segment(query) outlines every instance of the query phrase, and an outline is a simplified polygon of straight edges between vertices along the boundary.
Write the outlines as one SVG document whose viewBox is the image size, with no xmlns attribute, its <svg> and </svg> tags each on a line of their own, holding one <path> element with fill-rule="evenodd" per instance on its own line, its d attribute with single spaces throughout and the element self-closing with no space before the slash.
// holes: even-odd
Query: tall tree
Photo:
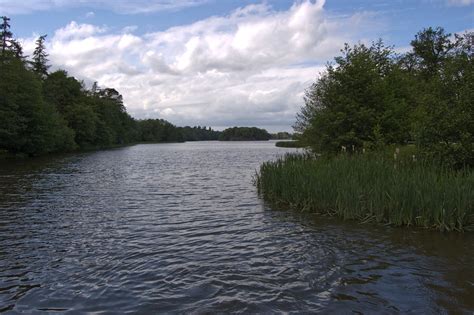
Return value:
<svg viewBox="0 0 474 315">
<path fill-rule="evenodd" d="M 379 147 L 389 143 L 402 143 L 408 140 L 409 126 L 407 115 L 407 106 L 400 87 L 400 81 L 393 56 L 393 50 L 379 41 L 368 47 L 362 44 L 351 47 L 347 45 L 342 51 L 343 55 L 335 58 L 337 66 L 328 66 L 325 74 L 307 90 L 304 100 L 306 104 L 298 115 L 295 130 L 303 133 L 303 139 L 317 151 L 336 152 L 343 146 L 352 148 L 369 147 Z"/>
<path fill-rule="evenodd" d="M 419 80 L 417 90 L 417 98 L 420 105 L 418 109 L 419 113 L 415 130 L 418 146 L 426 156 L 436 159 L 446 164 L 461 167 L 465 165 L 474 165 L 474 45 L 474 32 L 461 35 L 455 35 L 455 40 L 447 39 L 442 34 L 425 46 L 441 46 L 434 43 L 442 41 L 444 50 L 439 50 L 435 55 L 442 56 L 438 63 L 432 65 L 436 67 L 430 76 L 422 76 L 422 80 Z M 421 72 L 426 75 L 425 62 L 422 58 Z M 427 38 L 426 33 L 422 38 Z"/>
<path fill-rule="evenodd" d="M 45 42 L 47 35 L 42 35 L 37 39 L 36 43 L 36 47 L 33 53 L 33 60 L 32 64 L 33 68 L 33 71 L 42 78 L 46 78 L 48 74 L 48 70 L 50 66 L 48 64 L 48 54 L 46 53 Z"/>
<path fill-rule="evenodd" d="M 22 60 L 20 61 L 25 61 L 25 58 L 23 54 L 23 49 L 19 41 L 13 38 L 12 32 L 10 30 L 10 23 L 9 25 L 10 18 L 5 16 L 0 17 L 2 21 L 0 24 L 0 39 L 1 55 L 4 57 L 9 56 L 10 58 L 12 57 Z M 8 52 L 11 51 L 11 53 Z"/>
<path fill-rule="evenodd" d="M 22 60 L 26 59 L 25 58 L 25 56 L 23 54 L 23 48 L 20 43 L 20 42 L 14 39 L 12 39 L 11 42 L 11 48 L 14 54 L 15 58 Z"/>
<path fill-rule="evenodd" d="M 6 17 L 7 16 L 2 16 L 1 19 L 2 19 L 2 23 L 0 25 L 0 43 L 2 51 L 2 56 L 5 56 L 5 53 L 7 49 L 12 38 L 12 33 L 10 30 L 10 23 L 9 25 L 10 18 Z"/>
<path fill-rule="evenodd" d="M 442 61 L 447 57 L 454 45 L 450 40 L 451 34 L 445 32 L 442 27 L 433 28 L 429 27 L 419 32 L 415 35 L 415 39 L 411 41 L 414 56 L 418 58 L 420 67 L 427 76 L 433 75 L 439 70 Z"/>
<path fill-rule="evenodd" d="M 13 153 L 22 153 L 30 155 L 35 155 L 57 151 L 68 150 L 74 147 L 72 130 L 69 129 L 54 107 L 44 101 L 42 94 L 42 84 L 38 77 L 26 68 L 24 63 L 20 59 L 13 58 L 8 62 L 0 63 L 0 116 L 0 148 Z"/>
</svg>

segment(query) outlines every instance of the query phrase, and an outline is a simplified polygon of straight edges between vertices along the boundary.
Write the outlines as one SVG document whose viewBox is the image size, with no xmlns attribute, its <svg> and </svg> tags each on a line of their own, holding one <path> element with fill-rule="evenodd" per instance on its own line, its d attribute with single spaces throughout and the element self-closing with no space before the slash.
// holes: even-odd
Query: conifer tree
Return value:
<svg viewBox="0 0 474 315">
<path fill-rule="evenodd" d="M 9 42 L 11 42 L 12 34 L 10 30 L 10 23 L 9 25 L 10 18 L 6 17 L 7 16 L 3 16 L 1 17 L 2 21 L 0 25 L 0 43 L 2 52 L 2 56 L 4 56 L 6 51 L 9 46 Z"/>
<path fill-rule="evenodd" d="M 45 44 L 45 40 L 47 35 L 42 35 L 37 39 L 36 43 L 36 47 L 33 53 L 33 62 L 32 60 L 33 71 L 42 78 L 46 78 L 48 74 L 48 70 L 50 66 L 46 63 L 48 63 L 48 54 L 46 53 Z"/>
<path fill-rule="evenodd" d="M 12 39 L 11 42 L 11 48 L 14 54 L 15 58 L 22 60 L 26 59 L 25 58 L 25 56 L 23 54 L 23 48 L 20 43 L 20 42 L 14 39 Z"/>
</svg>

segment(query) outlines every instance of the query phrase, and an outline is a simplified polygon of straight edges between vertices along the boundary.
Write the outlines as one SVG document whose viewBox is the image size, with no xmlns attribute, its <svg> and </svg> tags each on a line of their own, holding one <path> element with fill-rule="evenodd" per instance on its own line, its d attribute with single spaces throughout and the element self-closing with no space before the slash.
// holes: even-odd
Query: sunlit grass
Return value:
<svg viewBox="0 0 474 315">
<path fill-rule="evenodd" d="M 400 226 L 417 226 L 442 230 L 474 230 L 474 172 L 469 170 L 455 171 L 429 164 L 419 162 L 411 155 L 403 159 L 397 159 L 365 154 L 343 155 L 329 159 L 319 158 L 301 154 L 290 154 L 278 160 L 264 163 L 255 177 L 255 183 L 262 197 L 270 203 L 299 210 L 339 216 L 344 219 L 358 220 L 364 222 L 376 222 Z"/>
</svg>

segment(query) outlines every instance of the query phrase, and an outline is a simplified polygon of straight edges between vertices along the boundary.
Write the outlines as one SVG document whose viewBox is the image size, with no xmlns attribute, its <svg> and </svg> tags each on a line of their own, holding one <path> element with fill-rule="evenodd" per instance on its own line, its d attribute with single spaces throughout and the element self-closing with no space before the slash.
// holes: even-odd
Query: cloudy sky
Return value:
<svg viewBox="0 0 474 315">
<path fill-rule="evenodd" d="M 219 129 L 228 126 L 260 126 L 272 131 L 291 130 L 295 115 L 302 104 L 303 91 L 318 77 L 325 64 L 337 54 L 344 43 L 368 42 L 381 38 L 401 51 L 405 50 L 416 32 L 427 26 L 442 26 L 449 32 L 459 32 L 474 28 L 474 0 L 275 0 L 135 0 L 0 0 L 0 15 L 11 16 L 12 32 L 23 41 L 26 52 L 32 52 L 35 36 L 48 33 L 48 49 L 53 68 L 61 68 L 89 84 L 97 80 L 100 86 L 114 87 L 123 94 L 128 111 L 136 118 L 164 118 L 177 125 L 199 125 L 212 126 Z"/>
</svg>

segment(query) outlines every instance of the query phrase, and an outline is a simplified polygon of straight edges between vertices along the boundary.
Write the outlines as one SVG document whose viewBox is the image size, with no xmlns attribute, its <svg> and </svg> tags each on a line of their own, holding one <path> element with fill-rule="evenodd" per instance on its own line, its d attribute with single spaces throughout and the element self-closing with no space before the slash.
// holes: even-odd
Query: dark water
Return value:
<svg viewBox="0 0 474 315">
<path fill-rule="evenodd" d="M 0 310 L 14 313 L 145 313 L 168 312 L 222 313 L 235 312 L 251 313 L 308 312 L 339 313 L 471 313 L 474 309 L 474 239 L 472 234 L 445 234 L 416 230 L 366 226 L 271 209 L 259 200 L 252 182 L 252 175 L 260 163 L 290 150 L 273 147 L 273 143 L 211 143 L 140 145 L 113 150 L 52 158 L 3 163 L 0 169 Z"/>
</svg>

